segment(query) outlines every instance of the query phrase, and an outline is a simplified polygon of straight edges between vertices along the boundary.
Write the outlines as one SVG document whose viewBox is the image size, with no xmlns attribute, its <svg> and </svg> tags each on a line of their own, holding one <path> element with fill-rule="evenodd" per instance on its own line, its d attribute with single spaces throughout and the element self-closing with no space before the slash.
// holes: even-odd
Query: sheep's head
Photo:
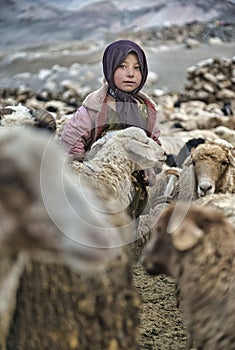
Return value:
<svg viewBox="0 0 235 350">
<path fill-rule="evenodd" d="M 223 189 L 222 188 L 226 173 L 229 171 L 230 167 L 235 167 L 235 159 L 230 148 L 225 145 L 221 143 L 213 142 L 206 142 L 206 143 L 199 145 L 194 149 L 191 152 L 192 163 L 194 167 L 195 176 L 197 184 L 197 193 L 199 197 L 201 197 L 212 193 L 219 192 Z"/>
<path fill-rule="evenodd" d="M 207 227 L 212 224 L 223 221 L 224 219 L 223 215 L 215 209 L 202 207 L 185 203 L 176 202 L 165 209 L 156 225 L 155 235 L 147 245 L 143 252 L 142 261 L 144 267 L 147 273 L 154 275 L 165 273 L 165 274 L 174 275 L 177 256 L 181 260 L 183 255 L 198 245 L 208 231 Z"/>
<path fill-rule="evenodd" d="M 123 146 L 125 150 L 126 150 L 128 154 L 128 158 L 136 163 L 136 169 L 134 170 L 146 169 L 155 167 L 160 168 L 165 160 L 166 158 L 163 148 L 150 138 L 146 134 L 142 129 L 135 127 L 131 127 L 120 131 L 116 136 L 122 138 L 123 142 Z"/>
<path fill-rule="evenodd" d="M 92 158 L 97 155 L 100 150 L 105 147 L 109 148 L 109 146 L 115 144 L 126 152 L 125 157 L 127 159 L 131 161 L 135 164 L 133 171 L 138 170 L 143 170 L 154 167 L 161 168 L 163 163 L 166 158 L 163 148 L 149 137 L 146 135 L 145 131 L 137 127 L 130 127 L 125 129 L 112 131 L 107 132 L 102 138 L 97 140 L 92 146 L 88 158 Z"/>
</svg>

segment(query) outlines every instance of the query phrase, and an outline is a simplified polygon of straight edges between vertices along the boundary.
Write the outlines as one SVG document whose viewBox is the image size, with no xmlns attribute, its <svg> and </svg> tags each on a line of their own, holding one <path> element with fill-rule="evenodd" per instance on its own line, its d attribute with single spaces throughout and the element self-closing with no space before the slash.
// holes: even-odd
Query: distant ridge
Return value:
<svg viewBox="0 0 235 350">
<path fill-rule="evenodd" d="M 210 21 L 217 19 L 235 21 L 235 0 L 196 0 L 192 1 L 188 0 L 147 0 L 143 1 L 138 0 L 133 0 L 130 6 L 130 1 L 124 0 L 121 1 L 115 0 L 108 1 L 104 0 L 71 0 L 70 2 L 63 0 L 37 0 L 37 3 L 33 0 L 1 0 L 0 23 L 1 49 L 8 50 L 54 44 L 71 40 L 76 40 L 97 39 L 102 38 L 109 33 L 117 33 L 124 29 L 131 31 L 151 27 L 175 24 L 183 24 L 192 21 Z"/>
</svg>

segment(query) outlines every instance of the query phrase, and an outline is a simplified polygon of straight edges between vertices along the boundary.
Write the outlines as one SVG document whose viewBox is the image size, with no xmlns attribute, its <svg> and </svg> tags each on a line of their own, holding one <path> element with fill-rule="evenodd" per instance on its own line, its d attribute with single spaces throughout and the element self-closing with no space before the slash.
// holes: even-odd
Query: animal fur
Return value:
<svg viewBox="0 0 235 350">
<path fill-rule="evenodd" d="M 167 274 L 173 276 L 176 280 L 180 289 L 181 308 L 190 334 L 196 349 L 211 350 L 235 349 L 235 298 L 235 245 L 234 240 L 235 228 L 219 210 L 205 206 L 192 206 L 187 203 L 178 202 L 165 209 L 157 223 L 154 236 L 146 247 L 142 257 L 142 261 L 145 269 L 150 275 Z"/>
<path fill-rule="evenodd" d="M 95 183 L 98 193 L 101 189 L 104 196 L 103 200 L 111 201 L 115 204 L 117 211 L 125 210 L 130 204 L 133 198 L 133 185 L 136 181 L 132 174 L 136 171 L 142 170 L 155 167 L 160 168 L 165 160 L 165 156 L 162 147 L 146 135 L 142 129 L 135 127 L 130 127 L 123 130 L 115 131 L 101 139 L 94 145 L 92 150 L 93 154 L 92 157 L 88 155 L 88 160 L 81 163 L 77 161 L 72 161 L 72 166 L 76 172 L 83 176 L 79 178 L 80 182 L 84 178 L 91 182 Z M 106 190 L 107 195 L 105 195 L 104 187 Z"/>
<path fill-rule="evenodd" d="M 182 200 L 193 200 L 199 197 L 202 197 L 212 193 L 224 193 L 228 192 L 233 193 L 235 192 L 235 165 L 234 150 L 230 147 L 226 141 L 221 142 L 216 140 L 212 142 L 208 141 L 205 143 L 199 145 L 191 151 L 191 164 L 187 167 L 185 167 L 181 173 L 173 195 L 175 199 Z"/>
</svg>

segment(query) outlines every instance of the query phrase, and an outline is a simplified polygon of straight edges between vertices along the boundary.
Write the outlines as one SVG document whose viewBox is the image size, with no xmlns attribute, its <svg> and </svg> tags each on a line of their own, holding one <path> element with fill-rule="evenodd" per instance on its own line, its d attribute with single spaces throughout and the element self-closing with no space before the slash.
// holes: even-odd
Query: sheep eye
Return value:
<svg viewBox="0 0 235 350">
<path fill-rule="evenodd" d="M 220 163 L 224 166 L 227 166 L 229 163 L 225 160 Z"/>
</svg>

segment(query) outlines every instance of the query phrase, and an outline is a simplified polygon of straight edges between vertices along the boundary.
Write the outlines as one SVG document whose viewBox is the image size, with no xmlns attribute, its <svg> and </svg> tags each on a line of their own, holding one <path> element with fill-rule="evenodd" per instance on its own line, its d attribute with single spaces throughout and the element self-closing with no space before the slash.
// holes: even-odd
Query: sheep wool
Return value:
<svg viewBox="0 0 235 350">
<path fill-rule="evenodd" d="M 188 163 L 188 166 L 184 168 L 175 187 L 173 195 L 174 199 L 181 200 L 192 200 L 214 193 L 235 193 L 235 163 L 234 150 L 231 145 L 226 140 L 207 141 L 204 143 L 191 150 L 191 157 Z"/>
<path fill-rule="evenodd" d="M 173 276 L 179 285 L 180 293 L 181 307 L 189 333 L 192 338 L 194 347 L 198 349 L 209 350 L 213 349 L 220 350 L 228 349 L 235 350 L 235 298 L 235 262 L 234 258 L 235 252 L 234 236 L 235 228 L 220 211 L 208 206 L 201 206 L 177 202 L 165 209 L 155 228 L 155 235 L 146 247 L 142 257 L 142 262 L 145 269 L 150 275 L 167 274 Z"/>
<path fill-rule="evenodd" d="M 67 164 L 66 157 L 62 150 L 46 131 L 30 128 L 11 127 L 0 133 L 0 221 L 1 225 L 0 244 L 0 348 L 44 349 L 57 349 L 59 344 L 61 350 L 75 349 L 74 343 L 85 349 L 88 343 L 90 348 L 95 348 L 99 341 L 99 348 L 108 350 L 112 341 L 121 349 L 137 350 L 138 334 L 138 316 L 139 302 L 137 293 L 131 279 L 131 265 L 123 247 L 125 241 L 131 240 L 133 230 L 131 225 L 126 225 L 127 220 L 124 212 L 117 213 L 112 206 L 98 197 L 91 183 L 83 181 L 83 187 L 78 186 L 76 177 Z M 115 312 L 115 318 L 109 316 Z M 91 337 L 91 330 L 95 335 Z"/>
<path fill-rule="evenodd" d="M 112 201 L 115 205 L 117 211 L 126 210 L 130 204 L 133 198 L 133 181 L 134 179 L 132 174 L 136 171 L 155 167 L 160 169 L 165 159 L 164 151 L 161 146 L 151 139 L 142 129 L 135 127 L 130 127 L 122 130 L 114 131 L 99 140 L 93 146 L 91 150 L 93 155 L 91 159 L 88 154 L 88 160 L 84 161 L 82 165 L 77 161 L 72 162 L 72 167 L 77 173 L 81 175 L 77 181 L 81 181 L 85 178 L 94 183 L 98 192 L 102 193 L 103 200 Z M 130 216 L 132 217 L 132 212 Z"/>
</svg>

